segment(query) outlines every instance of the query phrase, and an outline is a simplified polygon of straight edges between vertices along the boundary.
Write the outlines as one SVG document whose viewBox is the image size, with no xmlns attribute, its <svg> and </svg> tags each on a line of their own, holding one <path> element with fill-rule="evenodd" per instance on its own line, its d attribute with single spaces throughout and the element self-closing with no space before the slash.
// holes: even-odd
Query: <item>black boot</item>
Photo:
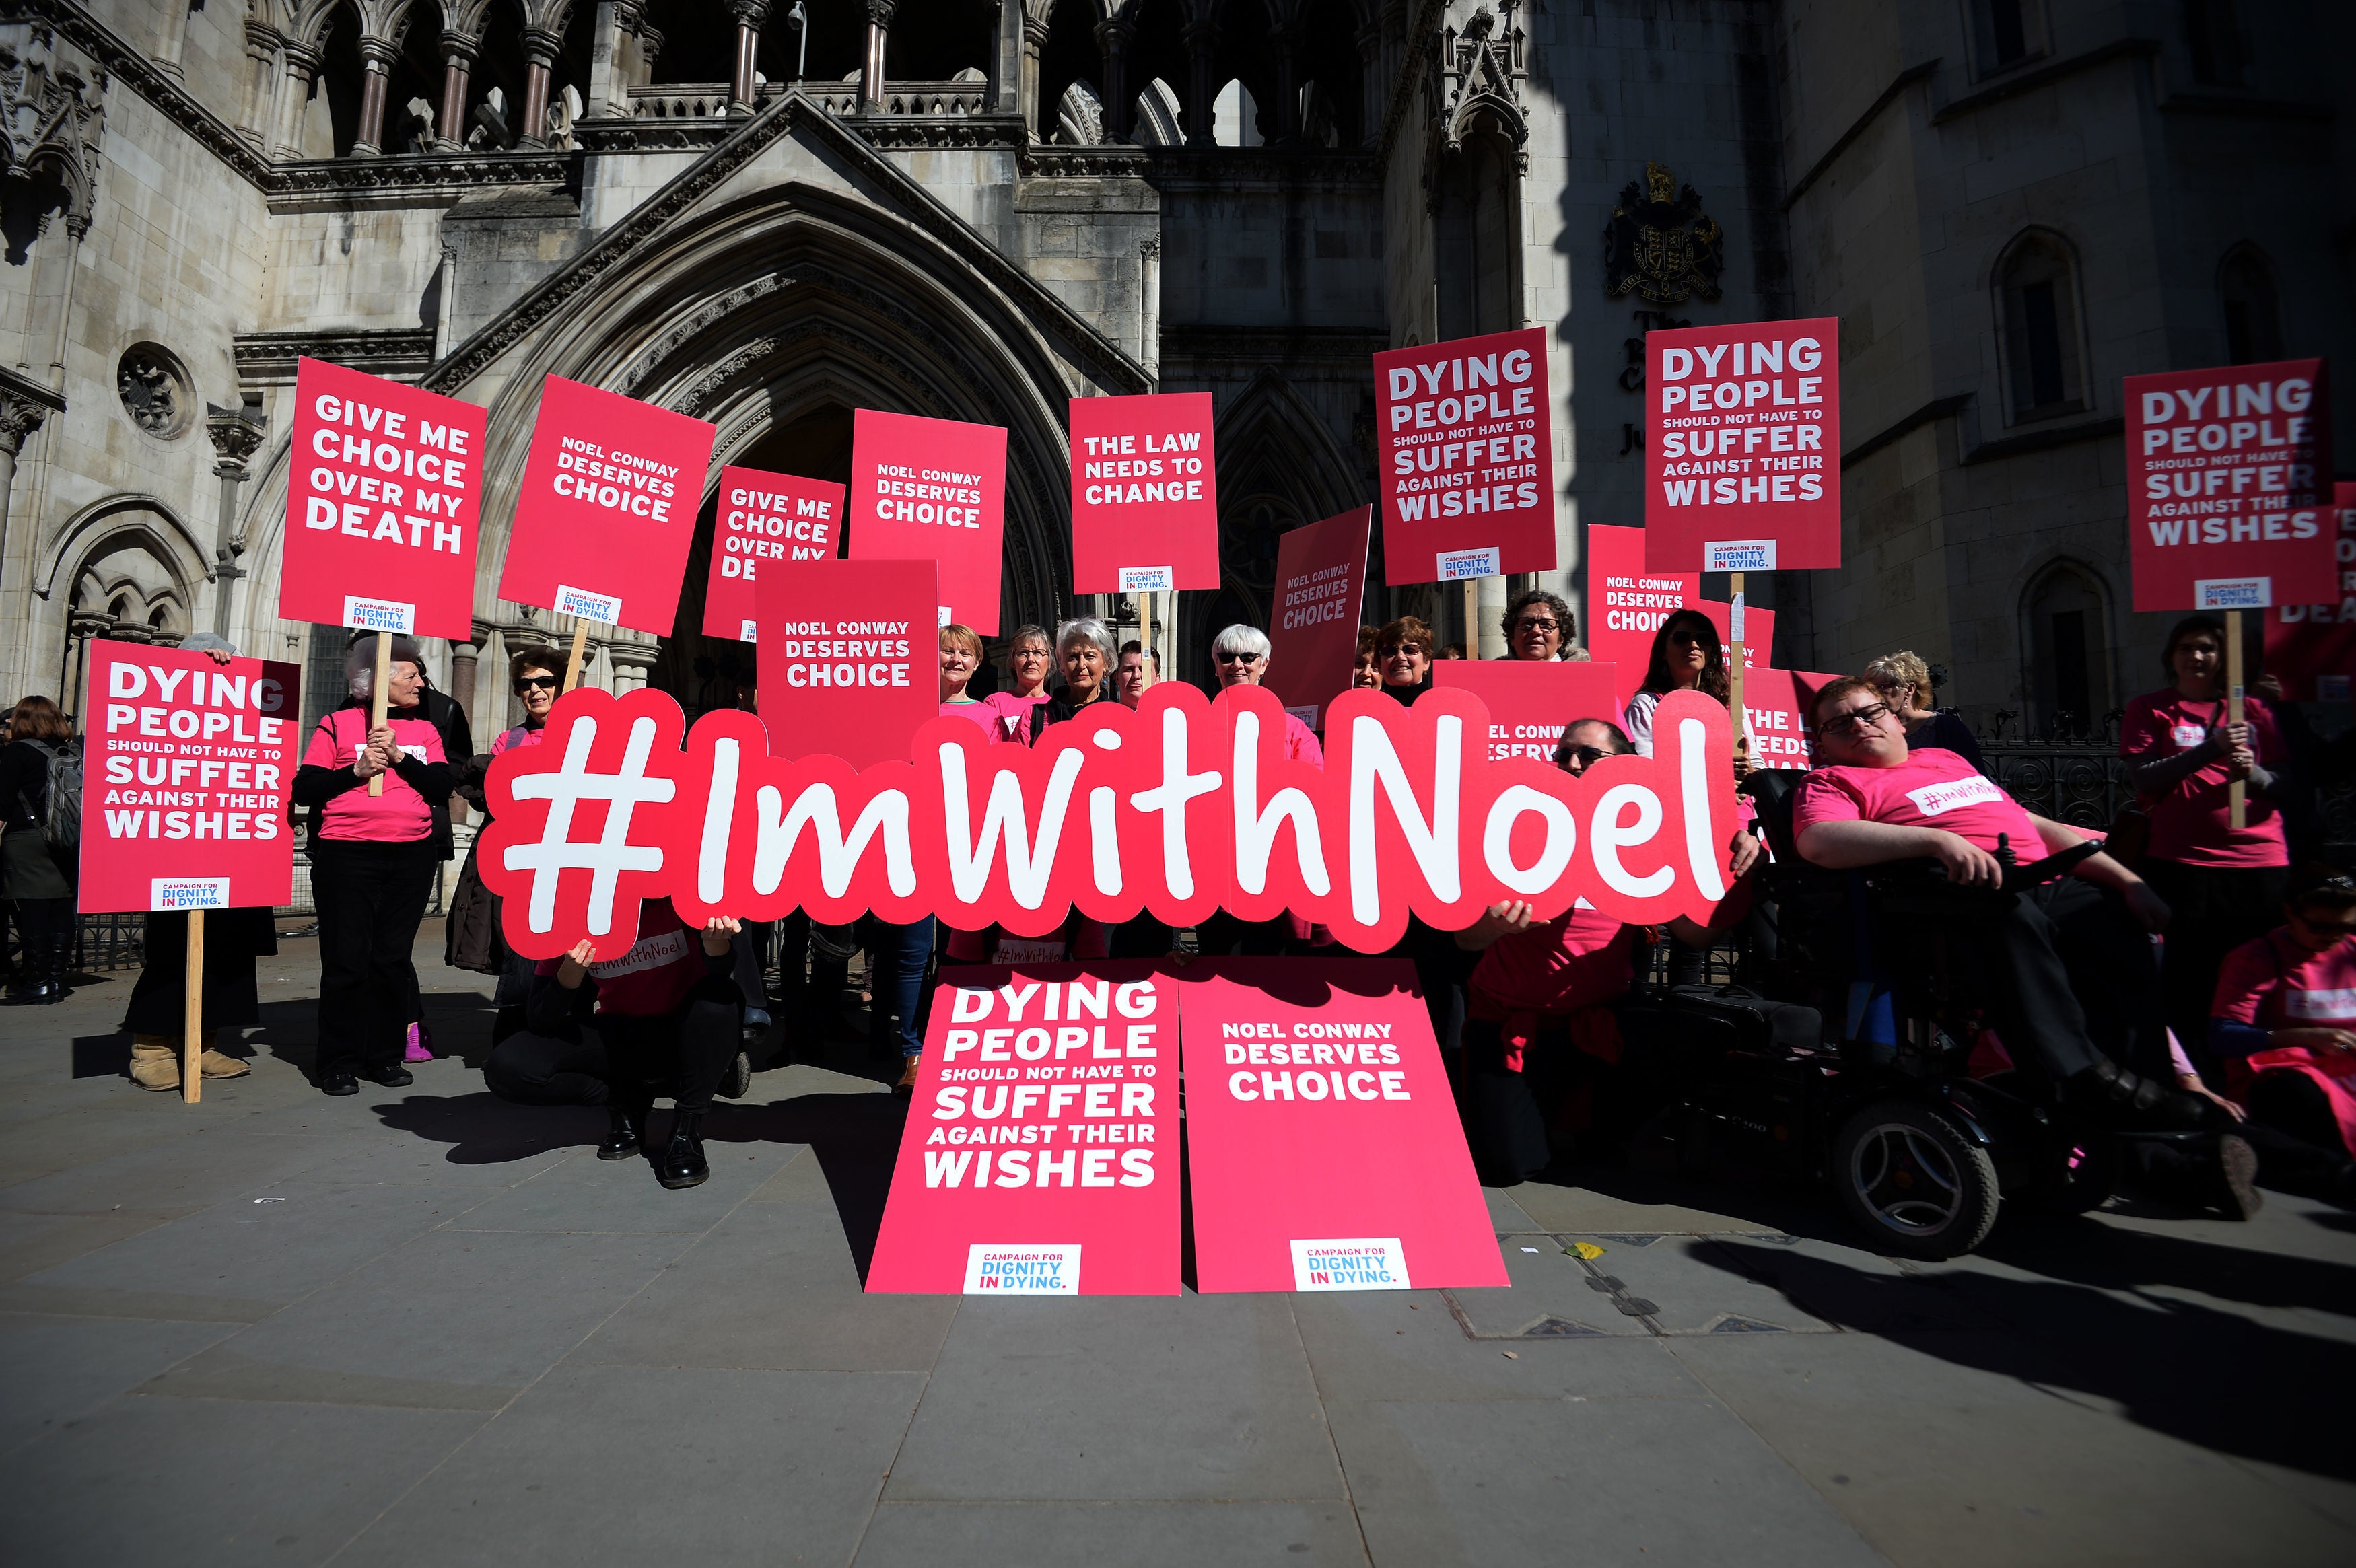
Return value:
<svg viewBox="0 0 2356 1568">
<path fill-rule="evenodd" d="M 669 1143 L 657 1166 L 659 1180 L 665 1189 L 682 1189 L 702 1184 L 710 1173 L 699 1133 L 702 1112 L 676 1111 Z"/>
<path fill-rule="evenodd" d="M 2119 1067 L 2117 1063 L 2106 1059 L 2070 1078 L 2065 1086 L 2072 1103 L 2115 1127 L 2158 1131 L 2199 1129 L 2211 1124 L 2207 1103 Z"/>
<path fill-rule="evenodd" d="M 621 1160 L 637 1154 L 640 1149 L 640 1132 L 645 1124 L 646 1107 L 639 1104 L 626 1104 L 617 1101 L 608 1104 L 609 1131 L 597 1151 L 597 1158 L 608 1161 Z"/>
</svg>

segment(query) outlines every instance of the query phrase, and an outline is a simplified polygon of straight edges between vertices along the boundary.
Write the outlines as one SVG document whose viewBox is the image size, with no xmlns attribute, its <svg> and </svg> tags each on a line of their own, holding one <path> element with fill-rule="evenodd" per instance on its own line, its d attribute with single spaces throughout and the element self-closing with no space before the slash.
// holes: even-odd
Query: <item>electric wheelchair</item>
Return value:
<svg viewBox="0 0 2356 1568">
<path fill-rule="evenodd" d="M 2091 1210 L 2108 1197 L 2121 1160 L 2120 1135 L 2091 1123 L 2032 1074 L 2014 1071 L 1985 1024 L 1972 955 L 1944 934 L 1960 920 L 2069 870 L 2099 848 L 2091 843 L 2013 869 L 2008 847 L 2003 891 L 1956 888 L 1927 859 L 1836 873 L 1802 861 L 1791 831 L 1792 796 L 1804 773 L 1764 769 L 1743 782 L 1774 859 L 1760 869 L 1753 910 L 1741 927 L 1735 987 L 1678 987 L 1632 996 L 1622 1008 L 1622 1029 L 1632 1048 L 1650 1052 L 1663 1111 L 1650 1125 L 1673 1141 L 1679 1169 L 1700 1176 L 1733 1169 L 1825 1179 L 1875 1250 L 1934 1260 L 1964 1255 L 1987 1237 L 2007 1199 L 2069 1214 Z"/>
</svg>

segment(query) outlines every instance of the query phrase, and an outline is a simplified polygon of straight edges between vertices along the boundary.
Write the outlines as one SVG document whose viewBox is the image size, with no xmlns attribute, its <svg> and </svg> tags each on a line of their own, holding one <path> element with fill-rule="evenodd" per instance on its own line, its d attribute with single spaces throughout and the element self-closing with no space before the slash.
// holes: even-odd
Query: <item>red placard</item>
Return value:
<svg viewBox="0 0 2356 1568">
<path fill-rule="evenodd" d="M 1545 333 L 1531 328 L 1381 352 L 1374 355 L 1387 581 L 1393 586 L 1555 569 L 1558 559 Z"/>
<path fill-rule="evenodd" d="M 1392 1289 L 1505 1285 L 1507 1277 L 1411 965 L 1400 960 L 1207 960 L 1190 966 L 1179 999 L 1188 1090 L 1186 1131 L 1197 1287 L 1204 1293 Z"/>
<path fill-rule="evenodd" d="M 1280 538 L 1276 578 L 1278 588 L 1270 629 L 1271 658 L 1262 684 L 1278 694 L 1284 706 L 1313 729 L 1321 729 L 1324 707 L 1349 687 L 1354 673 L 1369 547 L 1372 510 L 1368 506 L 1288 531 Z"/>
<path fill-rule="evenodd" d="M 1772 637 L 1776 612 L 1747 605 L 1745 617 L 1744 667 L 1748 673 L 1772 665 Z M 1722 643 L 1731 647 L 1731 604 L 1726 601 L 1699 600 L 1695 606 L 1709 618 Z M 1644 673 L 1639 670 L 1639 685 Z"/>
<path fill-rule="evenodd" d="M 1723 642 L 1730 642 L 1730 604 L 1699 598 L 1697 572 L 1653 572 L 1644 567 L 1644 529 L 1591 524 L 1588 529 L 1586 645 L 1596 663 L 1615 665 L 1618 702 L 1622 709 L 1648 674 L 1652 646 L 1661 625 L 1678 609 L 1693 607 L 1708 616 Z M 1745 671 L 1767 666 L 1772 658 L 1774 612 L 1746 608 Z"/>
<path fill-rule="evenodd" d="M 999 630 L 1007 432 L 1001 427 L 860 410 L 854 411 L 848 554 L 856 560 L 931 560 L 938 564 L 937 624 L 961 623 L 986 635 Z"/>
<path fill-rule="evenodd" d="M 834 560 L 839 555 L 846 486 L 819 480 L 730 465 L 722 470 L 702 631 L 705 635 L 751 642 L 756 639 L 757 613 L 754 587 L 762 566 L 777 575 L 790 573 L 789 563 Z"/>
<path fill-rule="evenodd" d="M 1653 331 L 1646 335 L 1646 566 L 1658 571 L 1739 571 L 1833 567 L 1840 565 L 1838 321 L 1835 317 Z"/>
<path fill-rule="evenodd" d="M 1221 584 L 1211 393 L 1072 399 L 1070 405 L 1071 481 L 1075 592 L 1123 592 L 1218 588 Z"/>
<path fill-rule="evenodd" d="M 544 384 L 498 590 L 500 598 L 609 625 L 620 625 L 669 636 L 716 429 L 705 421 L 552 375 Z"/>
<path fill-rule="evenodd" d="M 2343 702 L 2356 695 L 2351 681 L 2356 678 L 2356 484 L 2340 483 L 2334 486 L 2335 545 L 2337 555 L 2337 594 L 2316 603 L 2278 603 L 2266 619 L 2264 669 L 2279 680 L 2288 699 Z"/>
<path fill-rule="evenodd" d="M 1447 660 L 1436 661 L 1431 667 L 1436 686 L 1467 690 L 1482 701 L 1490 717 L 1486 759 L 1494 762 L 1525 757 L 1551 764 L 1564 729 L 1576 720 L 1592 718 L 1618 725 L 1624 702 L 1617 694 L 1617 673 L 1612 666 L 1590 661 Z"/>
<path fill-rule="evenodd" d="M 298 361 L 278 612 L 285 619 L 464 640 L 471 635 L 485 411 L 475 405 L 307 357 Z"/>
<path fill-rule="evenodd" d="M 1813 740 L 1806 716 L 1807 708 L 1822 687 L 1841 677 L 1816 672 L 1798 672 L 1770 668 L 1747 668 L 1743 696 L 1752 743 L 1751 757 L 1755 765 L 1766 768 L 1806 768 L 1813 765 Z"/>
<path fill-rule="evenodd" d="M 223 667 L 203 653 L 100 639 L 90 644 L 78 908 L 84 912 L 273 907 L 292 901 L 292 848 L 287 805 L 300 753 L 298 665 L 239 657 Z"/>
<path fill-rule="evenodd" d="M 2332 464 L 2327 368 L 2321 358 L 2126 377 L 2128 520 L 2135 607 L 2137 612 L 2265 608 L 2337 580 L 2336 539 L 2327 516 Z"/>
<path fill-rule="evenodd" d="M 772 754 L 784 757 L 832 755 L 857 766 L 907 759 L 916 731 L 939 713 L 936 568 L 929 560 L 819 560 L 755 580 L 761 634 L 756 645 L 758 690 Z"/>
<path fill-rule="evenodd" d="M 1177 1295 L 1180 1287 L 1179 1220 L 1178 1007 L 1173 978 L 1147 962 L 947 969 L 934 996 L 926 1042 L 866 1287 L 871 1292 L 984 1295 Z"/>
</svg>

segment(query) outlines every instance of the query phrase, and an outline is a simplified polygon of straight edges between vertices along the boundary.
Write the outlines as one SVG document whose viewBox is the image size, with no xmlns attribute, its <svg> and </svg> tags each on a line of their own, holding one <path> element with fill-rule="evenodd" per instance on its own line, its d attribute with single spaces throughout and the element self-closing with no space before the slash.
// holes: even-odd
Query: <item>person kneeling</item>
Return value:
<svg viewBox="0 0 2356 1568">
<path fill-rule="evenodd" d="M 2148 935 L 2167 926 L 2169 908 L 2133 871 L 2098 852 L 2072 871 L 2004 901 L 1959 901 L 1950 933 L 1977 951 L 1988 975 L 1997 1033 L 2017 1064 L 2045 1075 L 2072 1103 L 2114 1123 L 2151 1129 L 2201 1127 L 2213 1120 L 2208 1106 L 2166 1086 L 2167 1037 L 2157 965 Z M 1909 859 L 1935 859 L 1956 888 L 1997 890 L 2005 871 L 1994 851 L 2008 845 L 2024 866 L 2084 841 L 2076 831 L 2030 813 L 1954 752 L 1909 748 L 1901 720 L 1867 681 L 1847 677 L 1826 685 L 1811 708 L 1818 763 L 1799 786 L 1792 814 L 1795 842 L 1803 859 L 1829 869 L 1854 869 Z"/>
<path fill-rule="evenodd" d="M 2245 1133 L 2263 1148 L 2272 1184 L 2346 1203 L 2356 1202 L 2356 880 L 2336 876 L 2299 890 L 2283 905 L 2284 925 L 2231 952 L 2223 964 L 2211 1006 L 2207 1037 L 2211 1055 L 2220 1061 L 2227 1094 L 2246 1114 Z"/>
<path fill-rule="evenodd" d="M 744 997 L 734 983 L 733 939 L 742 926 L 735 917 L 715 916 L 698 933 L 687 926 L 667 898 L 641 902 L 634 944 L 614 959 L 599 962 L 596 944 L 584 939 L 562 959 L 540 961 L 526 1005 L 526 1029 L 498 1044 L 483 1069 L 487 1085 L 502 1098 L 526 1104 L 605 1104 L 611 1127 L 597 1157 L 616 1161 L 654 1146 L 647 1126 L 655 1097 L 669 1093 L 675 1105 L 669 1137 L 655 1166 L 661 1185 L 671 1189 L 697 1186 L 710 1176 L 699 1130 L 719 1085 L 740 1050 Z"/>
</svg>

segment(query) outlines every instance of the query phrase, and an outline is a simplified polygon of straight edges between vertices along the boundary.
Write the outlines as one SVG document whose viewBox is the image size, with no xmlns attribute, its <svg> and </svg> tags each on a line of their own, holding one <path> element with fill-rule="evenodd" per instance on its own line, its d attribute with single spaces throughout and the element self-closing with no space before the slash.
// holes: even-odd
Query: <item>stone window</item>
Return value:
<svg viewBox="0 0 2356 1568">
<path fill-rule="evenodd" d="M 177 439 L 191 426 L 194 403 L 186 372 L 177 357 L 154 343 L 138 343 L 126 349 L 118 364 L 117 391 L 125 412 L 139 428 L 163 440 Z"/>
<path fill-rule="evenodd" d="M 2224 259 L 2218 274 L 2219 302 L 2225 331 L 2228 361 L 2234 364 L 2264 363 L 2284 357 L 2279 297 L 2272 268 L 2265 255 L 2255 247 L 2247 244 L 2235 247 Z"/>
<path fill-rule="evenodd" d="M 2185 21 L 2193 80 L 2203 86 L 2248 87 L 2251 48 L 2233 0 L 2186 0 Z"/>
<path fill-rule="evenodd" d="M 2047 52 L 2043 0 L 1973 0 L 1972 8 L 1975 25 L 1974 53 L 1978 74 L 1983 77 L 2009 69 Z"/>
<path fill-rule="evenodd" d="M 2014 241 L 1997 269 L 1997 293 L 2008 406 L 2014 422 L 2041 420 L 2084 410 L 2086 379 L 2075 265 L 2070 250 L 2057 236 L 2033 231 Z"/>
<path fill-rule="evenodd" d="M 2082 562 L 2064 560 L 2049 565 L 2030 582 L 2022 601 L 2024 673 L 2032 726 L 2038 732 L 2082 735 L 2097 731 L 2113 703 L 2109 677 L 2108 596 L 2100 576 Z"/>
</svg>

